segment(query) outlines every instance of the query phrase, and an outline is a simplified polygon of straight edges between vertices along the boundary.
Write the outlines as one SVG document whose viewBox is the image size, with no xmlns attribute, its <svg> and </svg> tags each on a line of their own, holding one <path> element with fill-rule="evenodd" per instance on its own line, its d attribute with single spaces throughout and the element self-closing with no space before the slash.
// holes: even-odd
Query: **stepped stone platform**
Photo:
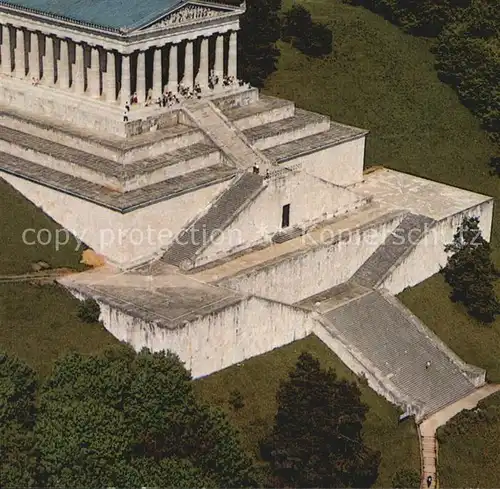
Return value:
<svg viewBox="0 0 500 489">
<path fill-rule="evenodd" d="M 17 108 L 3 107 L 0 112 L 0 153 L 6 155 L 0 162 L 0 171 L 60 191 L 123 213 L 206 186 L 216 185 L 255 165 L 259 166 L 262 174 L 280 172 L 279 164 L 301 155 L 366 135 L 366 131 L 330 122 L 328 117 L 298 109 L 291 102 L 267 96 L 260 96 L 254 88 L 231 95 L 224 94 L 170 110 L 160 108 L 157 115 L 151 115 L 151 107 L 146 111 L 143 120 L 134 120 L 127 137 L 59 123 L 40 115 L 32 115 Z"/>
</svg>

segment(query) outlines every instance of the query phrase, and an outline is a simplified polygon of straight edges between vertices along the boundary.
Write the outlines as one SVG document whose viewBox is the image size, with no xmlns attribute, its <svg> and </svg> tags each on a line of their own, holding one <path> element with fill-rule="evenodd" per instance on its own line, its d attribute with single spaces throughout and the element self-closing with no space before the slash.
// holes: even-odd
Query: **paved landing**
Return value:
<svg viewBox="0 0 500 489">
<path fill-rule="evenodd" d="M 329 320 L 351 346 L 361 352 L 363 356 L 377 368 L 382 376 L 392 383 L 401 394 L 408 397 L 420 410 L 421 416 L 425 417 L 462 398 L 475 390 L 475 386 L 466 378 L 461 367 L 440 347 L 425 326 L 417 320 L 394 298 L 389 299 L 380 293 L 373 291 L 332 310 L 322 313 Z M 430 367 L 426 368 L 426 361 L 431 361 Z"/>
</svg>

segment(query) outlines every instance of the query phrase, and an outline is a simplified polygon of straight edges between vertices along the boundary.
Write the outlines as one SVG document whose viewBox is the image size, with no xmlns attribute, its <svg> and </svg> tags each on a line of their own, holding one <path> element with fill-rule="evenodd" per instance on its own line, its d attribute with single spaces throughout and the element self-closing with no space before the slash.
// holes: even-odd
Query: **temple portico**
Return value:
<svg viewBox="0 0 500 489">
<path fill-rule="evenodd" d="M 109 102 L 126 102 L 132 93 L 136 93 L 140 102 L 146 101 L 148 92 L 151 88 L 153 97 L 161 96 L 165 91 L 176 92 L 179 82 L 190 89 L 196 81 L 203 88 L 207 86 L 210 72 L 214 72 L 221 80 L 224 75 L 236 78 L 237 40 L 237 32 L 217 33 L 178 43 L 168 43 L 134 51 L 129 53 L 115 50 L 108 50 L 101 46 L 48 35 L 40 32 L 32 32 L 21 27 L 2 24 L 1 73 L 17 79 L 40 83 L 94 98 L 101 98 Z M 209 44 L 214 46 L 215 54 L 213 63 L 209 59 Z M 228 52 L 223 52 L 226 43 L 229 47 Z M 227 67 L 224 71 L 225 57 Z M 147 74 L 146 66 L 150 67 Z"/>
<path fill-rule="evenodd" d="M 191 90 L 195 87 L 205 91 L 215 76 L 221 86 L 224 78 L 237 82 L 237 32 L 239 28 L 239 17 L 245 8 L 244 4 L 225 3 L 193 2 L 170 0 L 162 2 L 156 0 L 158 11 L 154 16 L 138 17 L 132 12 L 120 12 L 102 17 L 107 0 L 99 0 L 103 8 L 95 13 L 68 9 L 64 12 L 50 11 L 52 3 L 48 2 L 47 12 L 28 7 L 32 0 L 8 2 L 0 1 L 0 27 L 1 31 L 0 72 L 4 80 L 22 80 L 33 85 L 38 85 L 86 99 L 124 107 L 135 94 L 139 104 L 155 100 L 168 92 L 176 93 L 180 87 Z M 9 94 L 0 95 L 0 104 L 6 97 L 11 104 L 14 95 Z M 74 8 L 78 10 L 78 2 L 71 2 Z M 38 8 L 40 2 L 33 2 Z"/>
</svg>

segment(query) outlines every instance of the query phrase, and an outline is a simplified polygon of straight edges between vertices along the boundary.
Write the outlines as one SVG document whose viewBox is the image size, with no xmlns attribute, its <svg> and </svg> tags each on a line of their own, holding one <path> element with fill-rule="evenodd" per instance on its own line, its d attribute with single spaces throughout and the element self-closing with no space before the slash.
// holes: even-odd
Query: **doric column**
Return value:
<svg viewBox="0 0 500 489">
<path fill-rule="evenodd" d="M 88 86 L 88 90 L 91 97 L 98 98 L 100 97 L 100 62 L 99 49 L 95 46 L 91 46 L 91 62 L 89 75 Z"/>
<path fill-rule="evenodd" d="M 24 33 L 23 29 L 16 28 L 16 37 L 15 60 L 15 74 L 16 78 L 24 78 L 26 75 L 26 69 L 25 48 Z"/>
<path fill-rule="evenodd" d="M 12 63 L 11 40 L 11 34 L 9 26 L 3 23 L 2 28 L 2 38 L 1 53 L 2 73 L 5 74 L 10 75 L 12 71 Z"/>
<path fill-rule="evenodd" d="M 161 47 L 156 47 L 158 48 L 154 48 L 153 59 L 153 98 L 161 97 L 162 93 L 162 51 Z"/>
<path fill-rule="evenodd" d="M 64 39 L 60 39 L 60 57 L 57 68 L 58 78 L 58 84 L 61 89 L 69 89 L 69 56 L 68 41 Z"/>
<path fill-rule="evenodd" d="M 168 83 L 167 87 L 168 91 L 176 92 L 178 85 L 178 61 L 177 57 L 178 47 L 176 44 L 171 44 L 169 52 L 169 66 Z"/>
<path fill-rule="evenodd" d="M 131 95 L 130 91 L 131 87 L 130 78 L 130 55 L 122 55 L 121 60 L 121 84 L 120 99 L 122 104 L 124 105 L 128 102 L 130 102 L 130 95 Z"/>
<path fill-rule="evenodd" d="M 106 78 L 106 83 L 105 90 L 104 88 L 106 100 L 114 102 L 116 99 L 116 73 L 115 56 L 112 51 L 107 51 Z"/>
<path fill-rule="evenodd" d="M 207 37 L 203 37 L 201 42 L 200 51 L 200 60 L 199 69 L 197 74 L 196 81 L 200 86 L 201 88 L 205 88 L 208 86 L 209 64 L 209 41 Z"/>
<path fill-rule="evenodd" d="M 218 34 L 216 38 L 215 62 L 214 70 L 216 77 L 217 75 L 220 79 L 223 77 L 224 47 L 224 38 L 222 34 Z M 218 83 L 222 83 L 221 79 Z"/>
<path fill-rule="evenodd" d="M 42 83 L 48 86 L 53 86 L 54 82 L 54 69 L 55 65 L 54 50 L 54 39 L 50 36 L 45 36 L 45 54 L 42 61 L 43 65 Z"/>
<path fill-rule="evenodd" d="M 84 49 L 84 45 L 75 42 L 75 61 L 73 74 L 72 79 L 72 85 L 74 89 L 77 94 L 83 94 L 85 91 L 85 70 Z"/>
<path fill-rule="evenodd" d="M 237 76 L 237 31 L 232 31 L 230 34 L 229 42 L 228 65 L 228 76 L 233 76 L 236 80 Z"/>
<path fill-rule="evenodd" d="M 40 60 L 39 37 L 36 32 L 34 33 L 29 33 L 30 46 L 29 63 L 29 76 L 38 80 L 40 79 Z"/>
<path fill-rule="evenodd" d="M 137 58 L 137 69 L 136 78 L 137 82 L 136 89 L 137 94 L 139 103 L 143 103 L 146 99 L 146 84 L 145 61 L 145 51 L 139 51 Z"/>
<path fill-rule="evenodd" d="M 187 87 L 191 87 L 193 84 L 193 41 L 188 40 L 185 47 L 185 57 L 184 72 L 182 84 Z"/>
</svg>

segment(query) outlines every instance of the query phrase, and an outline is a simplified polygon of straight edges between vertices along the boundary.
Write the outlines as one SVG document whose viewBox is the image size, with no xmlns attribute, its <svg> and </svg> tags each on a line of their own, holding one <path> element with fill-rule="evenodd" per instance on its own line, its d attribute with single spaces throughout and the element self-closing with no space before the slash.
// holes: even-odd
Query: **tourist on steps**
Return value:
<svg viewBox="0 0 500 489">
<path fill-rule="evenodd" d="M 430 488 L 432 483 L 432 477 L 430 474 L 427 478 L 427 487 Z"/>
</svg>

